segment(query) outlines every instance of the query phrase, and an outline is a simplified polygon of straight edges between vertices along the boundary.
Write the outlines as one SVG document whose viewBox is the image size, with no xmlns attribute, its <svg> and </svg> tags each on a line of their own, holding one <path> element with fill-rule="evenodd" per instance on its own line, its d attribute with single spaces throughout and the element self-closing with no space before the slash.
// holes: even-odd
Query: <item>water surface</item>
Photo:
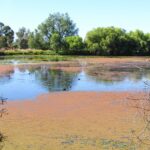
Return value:
<svg viewBox="0 0 150 150">
<path fill-rule="evenodd" d="M 12 71 L 0 76 L 0 96 L 6 97 L 10 100 L 14 100 L 33 99 L 39 95 L 46 93 L 52 92 L 65 91 L 134 91 L 143 90 L 145 86 L 144 82 L 149 81 L 150 77 L 150 70 L 145 70 L 144 72 L 136 71 L 130 71 L 130 73 L 125 75 L 119 75 L 114 79 L 114 78 L 106 80 L 105 81 L 103 77 L 97 77 L 90 75 L 83 70 L 80 72 L 68 72 L 61 70 L 50 69 L 50 68 L 45 65 L 42 65 L 38 67 L 31 67 L 19 68 L 16 66 L 13 71 Z M 106 72 L 106 75 L 110 73 L 111 72 Z"/>
</svg>

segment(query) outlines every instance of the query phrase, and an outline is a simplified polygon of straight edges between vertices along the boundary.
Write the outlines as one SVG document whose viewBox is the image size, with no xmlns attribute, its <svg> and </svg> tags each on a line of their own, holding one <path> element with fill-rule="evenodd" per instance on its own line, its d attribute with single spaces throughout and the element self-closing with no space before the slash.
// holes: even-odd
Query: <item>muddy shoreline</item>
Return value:
<svg viewBox="0 0 150 150">
<path fill-rule="evenodd" d="M 6 105 L 5 105 L 9 113 L 2 118 L 1 117 L 0 126 L 0 130 L 8 137 L 5 142 L 4 150 L 27 150 L 25 149 L 34 150 L 50 150 L 48 149 L 57 150 L 67 150 L 74 149 L 72 150 L 81 149 L 85 150 L 104 149 L 111 149 L 116 141 L 120 144 L 113 148 L 117 150 L 124 149 L 120 146 L 128 145 L 128 139 L 131 135 L 131 129 L 139 130 L 143 126 L 135 108 L 129 107 L 128 102 L 128 97 L 138 97 L 142 95 L 142 93 L 130 92 L 60 92 L 41 95 L 34 100 L 29 99 L 24 101 L 8 101 Z M 75 62 L 69 65 L 65 62 L 52 63 L 55 64 L 52 68 L 70 71 L 79 71 L 82 69 L 89 70 L 95 67 L 94 71 L 98 71 L 95 75 L 98 76 L 99 71 L 98 68 L 102 66 L 113 68 L 124 69 L 128 67 L 134 68 L 135 64 L 141 67 L 145 66 L 149 66 L 149 60 L 142 58 L 135 59 L 133 58 L 96 58 L 86 59 L 87 58 L 78 60 L 79 64 Z M 13 70 L 13 66 L 6 66 L 0 65 L 0 74 Z M 31 63 L 26 65 L 16 65 L 20 67 L 31 67 Z M 32 64 L 32 67 L 38 67 L 41 63 L 37 64 Z M 47 63 L 49 67 L 51 63 Z"/>
<path fill-rule="evenodd" d="M 31 148 L 29 149 L 39 149 L 39 147 L 43 147 L 43 149 L 47 149 L 51 148 L 55 150 L 59 149 L 70 150 L 70 148 L 75 149 L 81 146 L 87 150 L 93 149 L 95 146 L 104 149 L 103 148 L 104 145 L 99 144 L 102 139 L 114 140 L 118 140 L 122 142 L 127 142 L 127 139 L 123 138 L 129 136 L 132 128 L 136 129 L 140 127 L 140 120 L 134 118 L 136 113 L 134 109 L 127 107 L 126 102 L 126 98 L 132 95 L 137 95 L 137 93 L 119 92 L 61 92 L 59 93 L 55 93 L 42 95 L 33 101 L 28 100 L 21 102 L 22 101 L 8 102 L 7 107 L 9 114 L 1 119 L 0 125 L 1 131 L 7 135 L 8 139 L 6 140 L 4 150 L 13 150 L 26 149 L 30 144 Z M 68 141 L 73 140 L 73 142 L 71 145 L 64 142 Z M 95 140 L 95 145 L 94 147 L 90 140 Z M 82 144 L 83 140 L 86 140 L 86 144 Z M 133 122 L 136 120 L 136 123 Z"/>
</svg>

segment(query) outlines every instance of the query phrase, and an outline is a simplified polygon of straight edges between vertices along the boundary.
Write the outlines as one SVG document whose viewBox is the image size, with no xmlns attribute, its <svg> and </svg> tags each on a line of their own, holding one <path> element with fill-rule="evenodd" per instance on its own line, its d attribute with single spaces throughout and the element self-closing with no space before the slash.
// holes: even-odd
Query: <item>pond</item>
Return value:
<svg viewBox="0 0 150 150">
<path fill-rule="evenodd" d="M 21 67 L 15 66 L 14 70 L 11 71 L 0 76 L 0 96 L 8 98 L 8 100 L 16 100 L 33 99 L 39 95 L 46 93 L 52 92 L 63 91 L 94 91 L 98 92 L 103 91 L 134 91 L 143 90 L 145 86 L 144 82 L 150 80 L 150 70 L 146 70 L 141 72 L 139 71 L 127 71 L 128 73 L 122 75 L 118 70 L 114 72 L 119 74 L 117 75 L 115 79 L 113 78 L 108 80 L 104 79 L 104 76 L 106 76 L 111 73 L 108 71 L 101 76 L 93 76 L 83 69 L 82 71 L 78 72 L 73 72 L 65 71 L 58 69 L 51 69 L 46 65 L 41 65 L 37 67 Z"/>
</svg>

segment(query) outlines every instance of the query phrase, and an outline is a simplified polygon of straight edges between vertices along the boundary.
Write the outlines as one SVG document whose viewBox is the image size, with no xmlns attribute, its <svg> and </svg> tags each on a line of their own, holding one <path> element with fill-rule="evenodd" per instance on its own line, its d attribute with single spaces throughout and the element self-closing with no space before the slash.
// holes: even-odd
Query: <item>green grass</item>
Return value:
<svg viewBox="0 0 150 150">
<path fill-rule="evenodd" d="M 0 63 L 10 63 L 13 61 L 11 60 L 16 60 L 20 62 L 33 62 L 50 61 L 67 61 L 72 59 L 76 57 L 72 56 L 68 56 L 70 55 L 64 56 L 66 55 L 60 55 L 55 52 L 57 51 L 47 50 L 30 50 L 26 49 L 28 50 L 1 50 L 0 53 Z"/>
<path fill-rule="evenodd" d="M 56 55 L 56 52 L 51 50 L 1 50 L 0 53 L 1 56 L 5 56 L 10 55 L 8 56 L 13 55 Z"/>
<path fill-rule="evenodd" d="M 123 58 L 134 58 L 131 56 L 100 56 L 82 55 L 71 55 L 63 53 L 64 52 L 60 50 L 59 53 L 56 53 L 56 51 L 50 50 L 32 50 L 28 49 L 24 50 L 17 49 L 15 50 L 0 50 L 0 63 L 12 63 L 12 60 L 16 60 L 20 62 L 31 62 L 52 61 L 67 61 L 72 60 L 78 58 Z M 143 58 L 149 58 L 149 56 L 147 56 Z"/>
<path fill-rule="evenodd" d="M 25 55 L 23 56 L 30 55 L 55 55 L 68 56 L 72 55 L 70 56 L 76 56 L 76 57 L 78 56 L 82 58 L 83 56 L 83 58 L 88 57 L 92 57 L 96 58 L 100 57 L 105 58 L 120 58 L 135 57 L 140 57 L 149 58 L 150 56 L 102 56 L 90 55 L 85 53 L 85 54 L 80 53 L 80 50 L 79 53 L 76 54 L 71 52 L 70 50 L 64 51 L 66 50 L 57 50 L 59 51 L 51 50 L 44 50 L 28 49 L 17 49 L 13 50 L 11 49 L 9 50 L 0 50 L 0 56 L 6 56 Z"/>
<path fill-rule="evenodd" d="M 43 62 L 56 61 L 54 62 L 61 61 L 68 61 L 74 59 L 75 59 L 75 57 L 69 56 L 53 55 L 8 55 L 6 56 L 0 56 L 0 64 L 12 63 L 14 61 L 18 61 L 20 63 L 30 63 L 39 62 Z"/>
</svg>

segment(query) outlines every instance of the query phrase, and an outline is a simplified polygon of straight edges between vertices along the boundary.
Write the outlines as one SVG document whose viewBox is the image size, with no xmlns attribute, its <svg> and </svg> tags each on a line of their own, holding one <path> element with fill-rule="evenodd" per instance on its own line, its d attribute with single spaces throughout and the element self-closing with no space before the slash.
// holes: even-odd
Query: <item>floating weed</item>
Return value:
<svg viewBox="0 0 150 150">
<path fill-rule="evenodd" d="M 129 142 L 125 142 L 117 140 L 103 139 L 102 138 L 100 142 L 104 149 L 108 149 L 112 148 L 116 150 L 116 149 L 119 150 L 135 150 L 135 145 L 130 145 L 130 143 Z"/>
<path fill-rule="evenodd" d="M 62 140 L 61 144 L 65 146 L 72 146 L 77 145 L 83 147 L 91 147 L 100 148 L 104 150 L 114 149 L 117 150 L 136 150 L 135 145 L 130 145 L 130 143 L 129 142 L 125 142 L 117 140 L 106 139 L 96 138 L 89 138 L 77 136 L 67 136 L 60 140 Z"/>
</svg>

